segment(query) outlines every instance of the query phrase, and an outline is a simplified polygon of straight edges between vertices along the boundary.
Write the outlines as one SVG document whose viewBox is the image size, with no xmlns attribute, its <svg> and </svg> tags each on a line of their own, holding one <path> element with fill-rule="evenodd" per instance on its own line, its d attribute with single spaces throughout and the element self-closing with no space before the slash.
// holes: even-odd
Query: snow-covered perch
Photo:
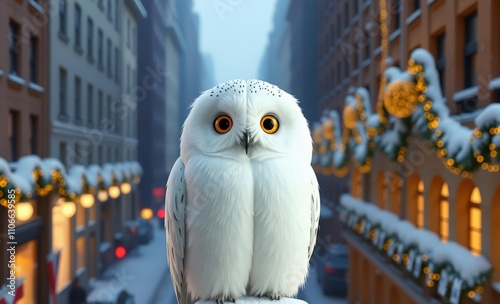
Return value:
<svg viewBox="0 0 500 304">
<path fill-rule="evenodd" d="M 246 297 L 236 300 L 236 304 L 307 304 L 307 302 L 298 299 L 286 298 L 282 298 L 278 301 L 263 297 L 264 298 L 250 297 Z M 216 304 L 216 302 L 214 301 L 199 301 L 195 303 L 198 304 Z M 233 302 L 228 302 L 231 303 Z"/>
</svg>

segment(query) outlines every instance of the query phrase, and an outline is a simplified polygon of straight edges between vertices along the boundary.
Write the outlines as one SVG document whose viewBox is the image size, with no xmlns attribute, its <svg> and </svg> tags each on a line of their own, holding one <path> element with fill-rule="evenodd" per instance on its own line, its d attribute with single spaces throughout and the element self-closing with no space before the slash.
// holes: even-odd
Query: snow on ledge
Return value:
<svg viewBox="0 0 500 304">
<path fill-rule="evenodd" d="M 364 217 L 373 225 L 379 225 L 389 234 L 396 235 L 403 244 L 408 247 L 415 245 L 422 254 L 428 255 L 430 259 L 437 263 L 450 263 L 461 276 L 465 280 L 471 285 L 473 285 L 474 279 L 491 269 L 491 264 L 484 256 L 480 256 L 473 255 L 470 251 L 456 243 L 451 241 L 444 243 L 439 239 L 435 233 L 424 229 L 419 229 L 407 221 L 398 219 L 393 213 L 378 208 L 375 204 L 362 201 L 355 198 L 349 195 L 342 195 L 340 202 L 341 206 L 348 211 L 355 213 L 358 217 Z"/>
<path fill-rule="evenodd" d="M 241 304 L 254 304 L 258 303 L 265 304 L 307 304 L 307 302 L 298 299 L 288 298 L 282 298 L 278 301 L 272 300 L 268 298 L 264 297 L 263 298 L 253 297 L 244 297 L 236 300 L 236 303 Z M 216 302 L 214 301 L 198 301 L 194 304 L 216 304 Z"/>
</svg>

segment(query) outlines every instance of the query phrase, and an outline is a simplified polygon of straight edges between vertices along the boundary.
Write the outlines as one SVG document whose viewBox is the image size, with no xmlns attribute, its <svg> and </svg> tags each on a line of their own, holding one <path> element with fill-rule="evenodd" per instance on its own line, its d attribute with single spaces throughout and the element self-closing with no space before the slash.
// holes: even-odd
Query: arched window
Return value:
<svg viewBox="0 0 500 304">
<path fill-rule="evenodd" d="M 409 177 L 407 182 L 406 211 L 406 219 L 410 222 L 414 224 L 418 228 L 424 228 L 424 208 L 425 210 L 424 201 L 424 184 L 419 175 L 415 173 Z"/>
<path fill-rule="evenodd" d="M 387 199 L 387 180 L 385 175 L 382 171 L 377 174 L 377 179 L 376 184 L 377 182 L 377 206 L 381 209 L 386 209 Z"/>
<path fill-rule="evenodd" d="M 490 219 L 491 223 L 491 231 L 500 231 L 500 186 L 498 186 L 491 202 L 491 206 L 492 210 Z M 490 259 L 494 269 L 500 269 L 500 239 L 496 233 L 490 233 L 491 250 Z M 492 281 L 496 282 L 500 281 L 500 271 L 493 271 L 492 277 Z"/>
<path fill-rule="evenodd" d="M 469 205 L 469 248 L 472 253 L 480 255 L 481 253 L 482 246 L 481 241 L 482 220 L 481 207 L 481 197 L 479 189 L 475 186 L 470 196 Z"/>
<path fill-rule="evenodd" d="M 449 200 L 448 202 L 449 195 L 449 191 L 447 183 L 443 183 L 440 194 L 439 203 L 439 235 L 442 241 L 448 241 L 449 237 Z"/>
<path fill-rule="evenodd" d="M 417 187 L 416 200 L 416 223 L 415 223 L 417 228 L 422 229 L 424 226 L 424 184 L 422 180 L 420 180 Z"/>
<path fill-rule="evenodd" d="M 352 173 L 351 185 L 352 189 L 352 193 L 353 197 L 360 199 L 362 198 L 362 177 L 359 171 L 357 170 L 353 170 Z"/>
</svg>

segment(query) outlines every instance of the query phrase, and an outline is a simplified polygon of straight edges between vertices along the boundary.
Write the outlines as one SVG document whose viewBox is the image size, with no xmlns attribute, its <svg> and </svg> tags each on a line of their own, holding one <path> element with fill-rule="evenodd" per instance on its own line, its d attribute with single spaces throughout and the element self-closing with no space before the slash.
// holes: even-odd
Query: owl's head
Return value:
<svg viewBox="0 0 500 304">
<path fill-rule="evenodd" d="M 219 157 L 262 160 L 275 157 L 294 156 L 310 161 L 312 153 L 312 142 L 307 122 L 295 98 L 277 87 L 261 80 L 232 80 L 206 91 L 193 103 L 190 113 L 185 121 L 181 138 L 181 156 L 184 162 L 191 156 L 198 154 L 212 155 Z"/>
</svg>

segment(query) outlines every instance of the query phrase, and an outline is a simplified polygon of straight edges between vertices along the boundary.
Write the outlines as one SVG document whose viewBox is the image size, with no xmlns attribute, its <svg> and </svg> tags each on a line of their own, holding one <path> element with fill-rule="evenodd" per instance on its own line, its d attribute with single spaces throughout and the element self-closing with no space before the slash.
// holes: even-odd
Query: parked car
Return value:
<svg viewBox="0 0 500 304">
<path fill-rule="evenodd" d="M 346 296 L 348 287 L 347 281 L 348 261 L 348 249 L 346 244 L 335 244 L 329 247 L 329 255 L 319 267 L 317 271 L 318 271 L 319 278 L 323 293 L 326 295 L 337 296 Z"/>
<path fill-rule="evenodd" d="M 120 282 L 114 279 L 107 281 L 97 281 L 92 284 L 94 288 L 91 291 L 87 296 L 86 304 L 135 304 L 134 296 L 126 291 L 124 286 Z"/>
<path fill-rule="evenodd" d="M 154 237 L 154 232 L 153 225 L 149 220 L 139 219 L 138 218 L 139 225 L 138 232 L 138 236 L 137 234 L 139 244 L 146 244 L 150 242 Z"/>
</svg>

